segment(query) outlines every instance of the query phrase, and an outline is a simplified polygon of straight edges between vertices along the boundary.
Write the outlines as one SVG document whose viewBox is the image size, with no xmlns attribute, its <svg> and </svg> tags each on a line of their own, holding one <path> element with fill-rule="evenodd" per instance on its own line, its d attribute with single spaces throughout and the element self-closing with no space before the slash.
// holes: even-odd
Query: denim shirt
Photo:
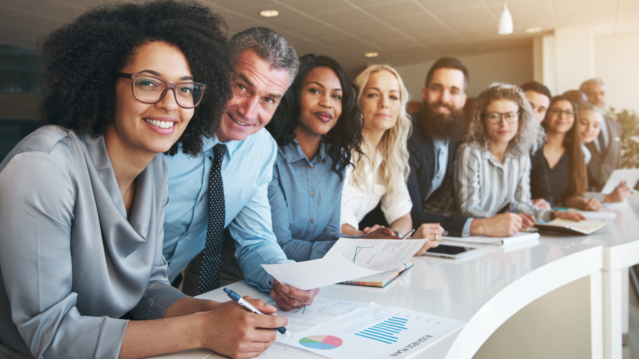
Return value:
<svg viewBox="0 0 639 359">
<path fill-rule="evenodd" d="M 341 176 L 331 169 L 333 162 L 326 153 L 325 146 L 321 142 L 317 154 L 312 161 L 308 160 L 297 141 L 293 141 L 287 145 L 279 148 L 273 171 L 273 178 L 269 186 L 268 194 L 272 213 L 273 229 L 278 242 L 290 260 L 301 261 L 322 258 L 342 235 L 339 228 L 341 197 L 345 170 L 341 171 Z"/>
</svg>

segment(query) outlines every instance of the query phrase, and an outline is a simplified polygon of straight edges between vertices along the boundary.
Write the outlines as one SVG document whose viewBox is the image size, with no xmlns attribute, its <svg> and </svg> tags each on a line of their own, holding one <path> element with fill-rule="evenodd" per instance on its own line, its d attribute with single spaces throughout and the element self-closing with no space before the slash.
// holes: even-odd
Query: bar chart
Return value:
<svg viewBox="0 0 639 359">
<path fill-rule="evenodd" d="M 408 319 L 396 317 L 393 316 L 367 328 L 355 333 L 355 335 L 388 344 L 396 343 L 400 339 L 396 336 L 403 331 L 408 330 L 406 326 Z"/>
</svg>

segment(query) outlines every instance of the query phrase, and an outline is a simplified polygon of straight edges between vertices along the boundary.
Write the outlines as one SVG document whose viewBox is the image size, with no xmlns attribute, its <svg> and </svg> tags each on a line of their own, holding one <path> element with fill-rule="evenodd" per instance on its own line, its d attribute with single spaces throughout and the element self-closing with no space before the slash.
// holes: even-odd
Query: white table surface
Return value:
<svg viewBox="0 0 639 359">
<path fill-rule="evenodd" d="M 639 263 L 639 222 L 636 215 L 639 211 L 639 200 L 629 200 L 626 204 L 613 206 L 618 213 L 616 220 L 607 220 L 608 225 L 589 236 L 542 236 L 537 246 L 512 250 L 507 247 L 489 247 L 484 254 L 455 261 L 430 257 L 413 258 L 414 267 L 384 288 L 337 285 L 322 288 L 318 296 L 335 299 L 392 305 L 468 322 L 465 328 L 419 353 L 416 358 L 471 358 L 488 338 L 508 319 L 528 304 L 554 290 L 582 278 L 589 277 L 591 288 L 591 342 L 593 358 L 620 358 L 621 342 L 621 286 L 617 273 L 624 268 Z M 226 286 L 242 295 L 265 298 L 269 294 L 260 292 L 243 281 Z M 311 353 L 288 348 L 278 359 L 320 357 Z M 228 298 L 221 288 L 199 297 L 226 302 Z M 208 358 L 222 358 L 214 353 Z"/>
</svg>

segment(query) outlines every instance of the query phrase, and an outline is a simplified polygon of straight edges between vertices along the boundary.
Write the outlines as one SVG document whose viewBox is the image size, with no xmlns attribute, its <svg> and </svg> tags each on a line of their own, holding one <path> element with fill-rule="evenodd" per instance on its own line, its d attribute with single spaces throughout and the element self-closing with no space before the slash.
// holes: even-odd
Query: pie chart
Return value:
<svg viewBox="0 0 639 359">
<path fill-rule="evenodd" d="M 343 343 L 342 339 L 334 336 L 326 335 L 315 335 L 309 336 L 300 339 L 299 343 L 304 346 L 309 348 L 316 349 L 325 350 L 334 349 L 340 347 Z"/>
</svg>

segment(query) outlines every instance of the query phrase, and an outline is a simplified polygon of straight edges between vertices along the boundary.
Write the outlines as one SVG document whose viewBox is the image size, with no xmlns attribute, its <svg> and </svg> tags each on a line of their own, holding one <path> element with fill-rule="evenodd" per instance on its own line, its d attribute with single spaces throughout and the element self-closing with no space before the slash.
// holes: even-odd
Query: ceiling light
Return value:
<svg viewBox="0 0 639 359">
<path fill-rule="evenodd" d="M 365 57 L 370 57 L 368 58 L 377 57 L 379 54 L 376 52 L 369 52 L 364 54 Z"/>
<path fill-rule="evenodd" d="M 527 33 L 535 33 L 543 31 L 541 27 L 532 27 L 530 28 L 526 28 L 524 31 Z"/>
<path fill-rule="evenodd" d="M 504 4 L 504 9 L 500 17 L 499 21 L 498 32 L 501 35 L 513 34 L 513 22 L 512 17 L 508 9 L 506 4 Z"/>
<path fill-rule="evenodd" d="M 262 12 L 261 10 L 259 14 L 264 17 L 275 17 L 279 15 L 279 11 L 275 10 L 263 10 Z"/>
</svg>

